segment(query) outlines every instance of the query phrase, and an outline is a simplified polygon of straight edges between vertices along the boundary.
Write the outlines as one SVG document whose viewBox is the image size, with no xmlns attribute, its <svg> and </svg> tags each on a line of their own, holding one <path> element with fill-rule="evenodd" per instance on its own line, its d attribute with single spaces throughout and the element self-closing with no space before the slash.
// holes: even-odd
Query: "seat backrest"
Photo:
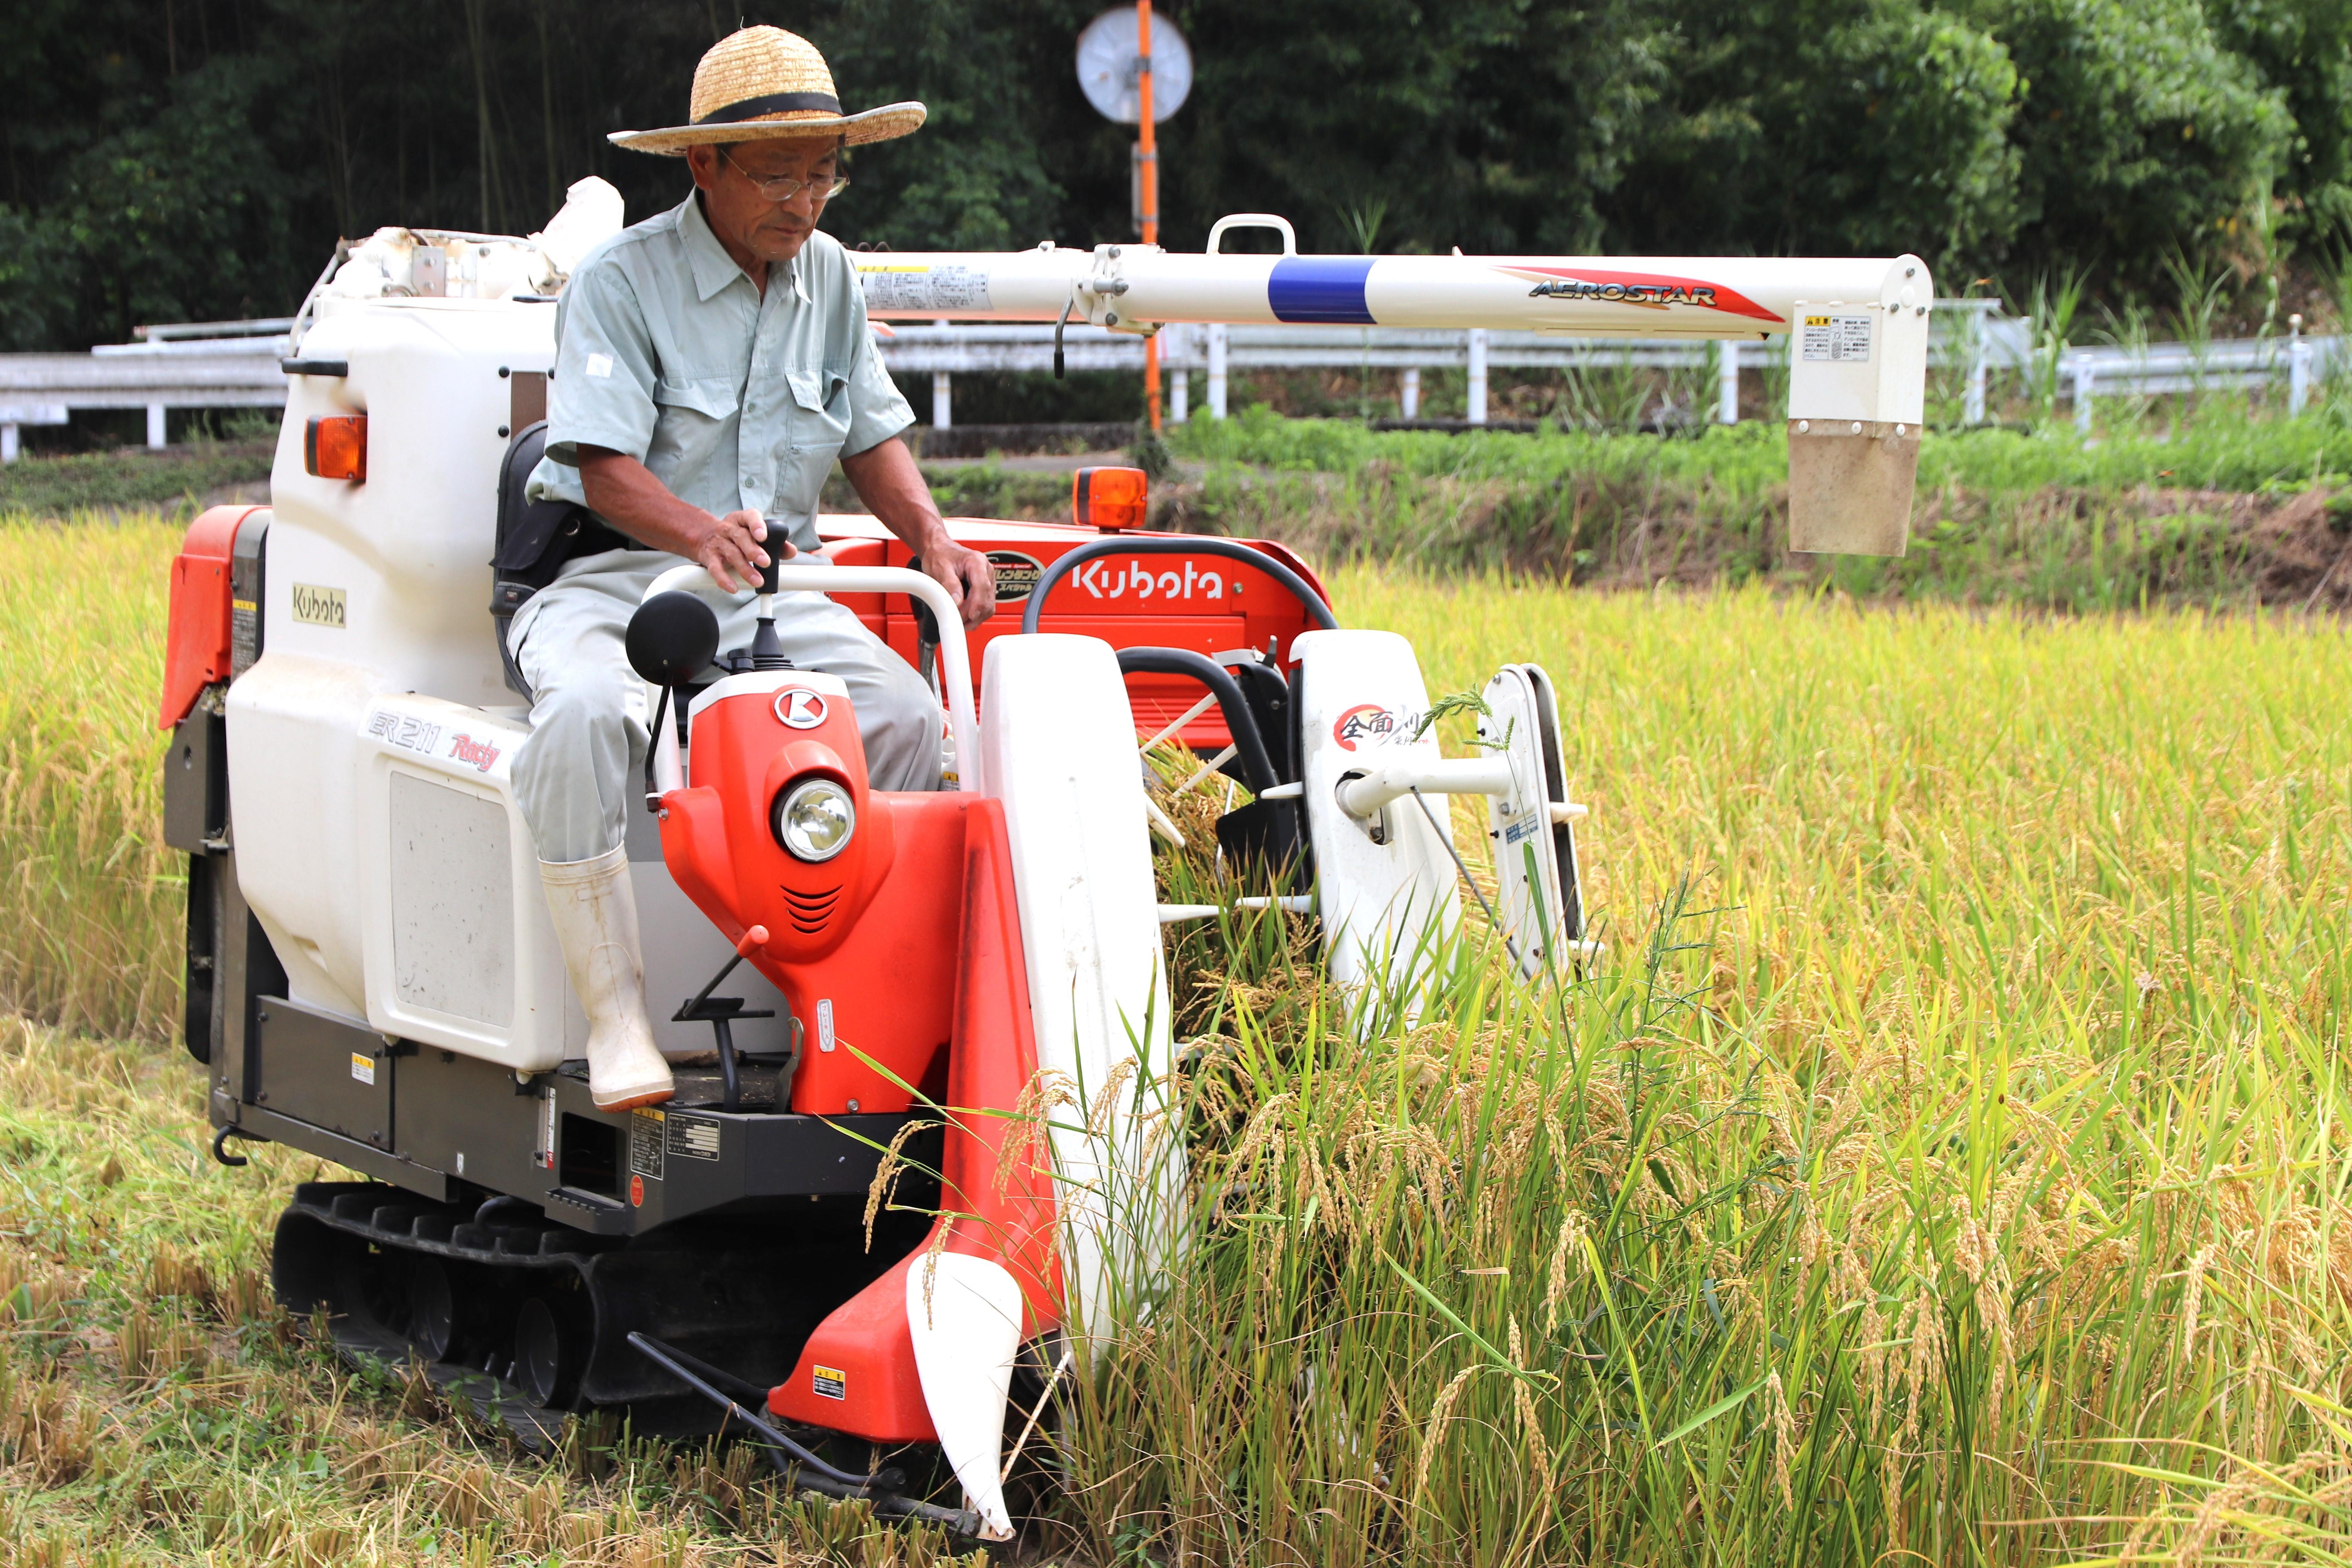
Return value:
<svg viewBox="0 0 2352 1568">
<path fill-rule="evenodd" d="M 501 462 L 494 553 L 494 593 L 490 608 L 507 686 L 529 700 L 532 693 L 507 646 L 512 617 L 540 590 L 552 581 L 594 518 L 583 509 L 569 502 L 532 499 L 527 494 L 530 479 L 544 454 L 548 422 L 541 420 L 517 430 Z"/>
</svg>

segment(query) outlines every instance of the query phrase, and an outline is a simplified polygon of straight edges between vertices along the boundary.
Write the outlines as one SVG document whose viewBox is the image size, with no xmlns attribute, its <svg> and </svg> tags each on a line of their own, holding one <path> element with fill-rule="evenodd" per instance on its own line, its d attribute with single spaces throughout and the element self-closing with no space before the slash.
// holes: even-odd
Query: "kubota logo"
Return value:
<svg viewBox="0 0 2352 1568">
<path fill-rule="evenodd" d="M 1226 584 L 1215 571 L 1203 571 L 1192 560 L 1183 561 L 1181 573 L 1172 568 L 1154 573 L 1143 561 L 1131 559 L 1124 563 L 1091 561 L 1076 572 L 1073 581 L 1096 598 L 1121 598 L 1131 592 L 1138 600 L 1159 596 L 1170 599 L 1202 597 L 1211 599 L 1224 598 Z M 1237 594 L 1241 585 L 1237 578 L 1233 587 Z"/>
<path fill-rule="evenodd" d="M 775 700 L 775 712 L 781 722 L 797 731 L 816 728 L 824 721 L 827 705 L 821 695 L 804 689 L 794 688 L 781 691 Z"/>
<path fill-rule="evenodd" d="M 1341 714 L 1333 728 L 1334 742 L 1343 750 L 1354 752 L 1358 740 L 1376 742 L 1392 738 L 1400 729 L 1397 717 L 1390 711 L 1375 704 L 1362 704 L 1349 709 Z"/>
</svg>

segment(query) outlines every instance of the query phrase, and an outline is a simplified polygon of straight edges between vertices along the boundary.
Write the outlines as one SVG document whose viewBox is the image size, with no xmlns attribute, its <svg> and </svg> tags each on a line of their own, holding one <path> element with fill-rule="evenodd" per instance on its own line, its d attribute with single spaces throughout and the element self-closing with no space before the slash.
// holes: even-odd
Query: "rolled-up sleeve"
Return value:
<svg viewBox="0 0 2352 1568">
<path fill-rule="evenodd" d="M 649 448 L 657 412 L 653 395 L 657 374 L 644 314 L 619 256 L 611 251 L 571 279 L 561 306 L 556 374 L 549 390 L 548 459 L 576 468 L 580 446 L 602 447 L 643 460 Z"/>
<path fill-rule="evenodd" d="M 915 423 L 914 412 L 883 366 L 866 315 L 862 287 L 854 271 L 845 267 L 847 297 L 854 313 L 854 355 L 847 380 L 850 423 L 841 448 L 842 456 L 856 456 L 902 432 Z"/>
</svg>

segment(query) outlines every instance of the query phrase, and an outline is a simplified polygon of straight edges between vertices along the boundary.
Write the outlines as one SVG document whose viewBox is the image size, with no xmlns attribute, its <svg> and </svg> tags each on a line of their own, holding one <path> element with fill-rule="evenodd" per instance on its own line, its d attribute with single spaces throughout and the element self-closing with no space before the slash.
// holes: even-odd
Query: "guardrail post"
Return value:
<svg viewBox="0 0 2352 1568">
<path fill-rule="evenodd" d="M 1488 334 L 1486 329 L 1471 329 L 1468 332 L 1467 351 L 1468 378 L 1465 415 L 1467 424 L 1483 426 L 1487 421 L 1488 368 L 1487 363 Z"/>
<path fill-rule="evenodd" d="M 12 463 L 18 460 L 20 455 L 19 441 L 19 427 L 16 423 L 0 423 L 0 463 Z"/>
<path fill-rule="evenodd" d="M 1219 322 L 1207 327 L 1207 389 L 1208 407 L 1211 417 L 1222 420 L 1227 416 L 1227 363 L 1228 328 Z"/>
<path fill-rule="evenodd" d="M 1421 372 L 1419 367 L 1406 367 L 1402 373 L 1400 391 L 1401 418 L 1411 421 L 1418 417 L 1421 395 Z"/>
<path fill-rule="evenodd" d="M 1727 426 L 1739 423 L 1739 346 L 1737 340 L 1726 339 L 1718 342 L 1718 422 Z"/>
<path fill-rule="evenodd" d="M 932 375 L 932 426 L 937 429 L 946 429 L 951 427 L 951 375 L 945 372 L 934 372 Z"/>
<path fill-rule="evenodd" d="M 146 405 L 146 445 L 151 448 L 162 448 L 167 445 L 166 405 L 152 403 Z"/>
<path fill-rule="evenodd" d="M 1984 312 L 1970 311 L 1968 318 L 1970 339 L 1970 358 L 1964 401 L 1964 424 L 1970 426 L 1984 424 L 1986 417 L 1990 332 Z"/>
<path fill-rule="evenodd" d="M 1179 424 L 1187 422 L 1189 415 L 1189 370 L 1176 369 L 1170 372 L 1170 422 Z"/>
<path fill-rule="evenodd" d="M 2095 373 L 2093 362 L 2087 355 L 2077 355 L 2073 363 L 2073 390 L 2074 420 L 2078 433 L 2087 436 L 2092 430 L 2094 399 L 2093 393 Z"/>
<path fill-rule="evenodd" d="M 2297 313 L 2290 317 L 2291 339 L 2289 353 L 2289 412 L 2297 416 L 2304 411 L 2308 398 L 2312 353 L 2311 345 L 2302 335 L 2302 317 Z"/>
</svg>

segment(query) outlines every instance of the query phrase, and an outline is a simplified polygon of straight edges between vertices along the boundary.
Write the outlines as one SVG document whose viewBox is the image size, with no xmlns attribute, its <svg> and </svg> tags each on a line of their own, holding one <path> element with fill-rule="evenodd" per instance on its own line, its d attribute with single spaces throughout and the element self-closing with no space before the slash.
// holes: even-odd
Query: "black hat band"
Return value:
<svg viewBox="0 0 2352 1568">
<path fill-rule="evenodd" d="M 842 114 L 840 101 L 833 95 L 811 90 L 764 95 L 745 100 L 719 108 L 695 121 L 696 125 L 739 121 L 771 114 L 798 111 L 817 111 L 832 115 Z"/>
</svg>

